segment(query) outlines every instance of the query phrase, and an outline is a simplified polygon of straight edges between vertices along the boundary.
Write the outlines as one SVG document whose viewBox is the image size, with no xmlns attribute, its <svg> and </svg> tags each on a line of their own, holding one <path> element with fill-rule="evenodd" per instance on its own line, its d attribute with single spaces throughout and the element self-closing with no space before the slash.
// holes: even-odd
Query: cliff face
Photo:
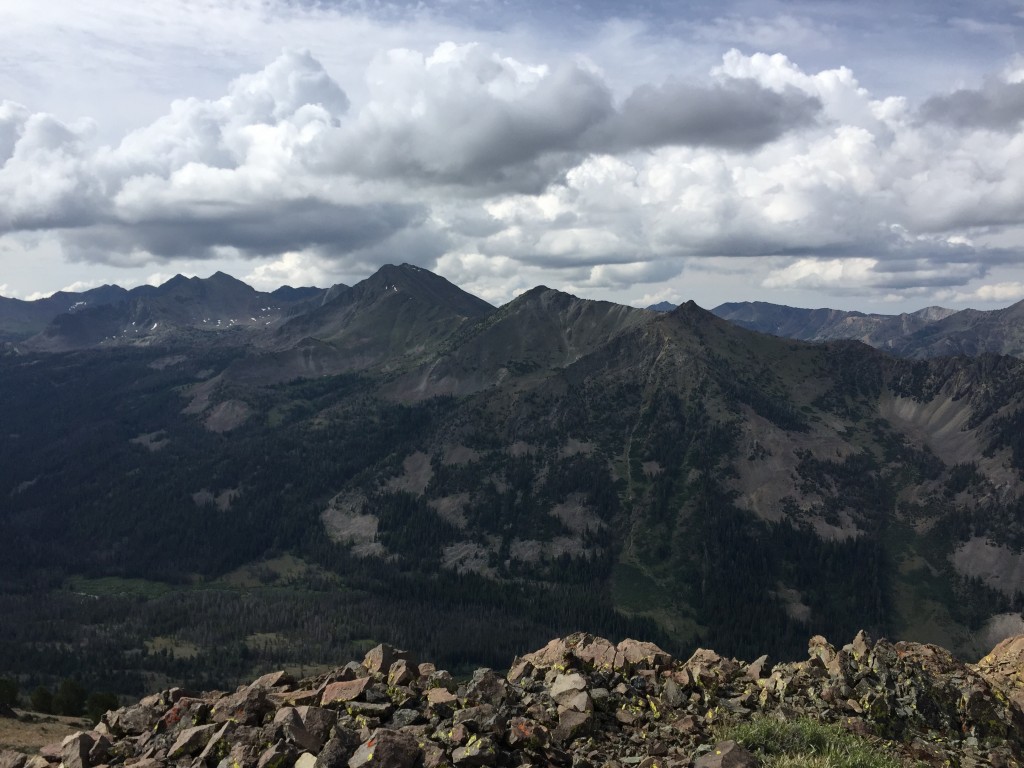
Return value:
<svg viewBox="0 0 1024 768">
<path fill-rule="evenodd" d="M 323 768 L 477 766 L 695 766 L 702 768 L 755 765 L 770 758 L 755 745 L 722 740 L 746 723 L 805 723 L 863 744 L 894 764 L 921 762 L 933 765 L 1019 765 L 1024 756 L 1024 636 L 1007 640 L 976 665 L 962 663 L 939 646 L 873 640 L 862 632 L 839 650 L 818 635 L 809 641 L 809 660 L 772 666 L 764 656 L 749 664 L 702 649 L 683 663 L 650 643 L 628 640 L 617 643 L 580 633 L 552 641 L 544 648 L 516 659 L 506 675 L 484 668 L 462 682 L 405 652 L 381 644 L 362 660 L 300 682 L 284 672 L 271 673 L 233 692 L 192 693 L 176 688 L 144 698 L 138 703 L 106 714 L 93 731 L 76 734 L 31 756 L 0 751 L 2 768 L 86 768 L 103 765 L 244 768 Z"/>
</svg>

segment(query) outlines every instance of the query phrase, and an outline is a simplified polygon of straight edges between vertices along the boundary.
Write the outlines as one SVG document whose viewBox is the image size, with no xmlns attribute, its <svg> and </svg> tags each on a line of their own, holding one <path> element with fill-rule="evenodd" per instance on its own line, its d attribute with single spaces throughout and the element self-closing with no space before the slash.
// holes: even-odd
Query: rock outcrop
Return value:
<svg viewBox="0 0 1024 768">
<path fill-rule="evenodd" d="M 759 761 L 741 745 L 715 738 L 720 724 L 765 716 L 786 720 L 807 717 L 839 725 L 889 748 L 910 764 L 1015 766 L 1024 763 L 1024 636 L 1005 641 L 977 665 L 964 664 L 939 646 L 872 639 L 862 632 L 849 644 L 837 649 L 821 637 L 811 638 L 807 661 L 772 665 L 763 657 L 748 664 L 701 648 L 686 661 L 676 660 L 653 644 L 629 640 L 617 643 L 582 633 L 554 640 L 540 650 L 516 659 L 506 674 L 483 668 L 462 682 L 405 652 L 383 645 L 371 650 L 364 660 L 300 682 L 279 671 L 232 692 L 193 693 L 174 687 L 129 706 L 106 714 L 94 731 L 76 734 L 32 757 L 11 752 L 0 753 L 3 768 L 96 768 L 100 766 L 206 768 L 420 768 L 536 765 L 621 768 L 754 766 Z"/>
</svg>

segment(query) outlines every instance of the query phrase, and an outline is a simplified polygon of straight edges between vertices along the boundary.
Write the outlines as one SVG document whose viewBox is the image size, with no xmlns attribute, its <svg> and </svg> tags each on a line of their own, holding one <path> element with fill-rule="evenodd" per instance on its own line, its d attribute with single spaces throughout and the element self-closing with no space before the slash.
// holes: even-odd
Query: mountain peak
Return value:
<svg viewBox="0 0 1024 768">
<path fill-rule="evenodd" d="M 217 271 L 205 280 L 204 282 L 234 285 L 243 285 L 248 288 L 252 288 L 248 284 L 222 271 Z"/>
<path fill-rule="evenodd" d="M 669 313 L 669 316 L 694 319 L 698 318 L 705 320 L 714 316 L 711 312 L 699 306 L 694 300 L 690 299 L 682 303 Z"/>
<path fill-rule="evenodd" d="M 381 292 L 410 293 L 431 304 L 444 306 L 458 314 L 467 317 L 476 317 L 485 315 L 494 311 L 494 307 L 485 301 L 463 290 L 442 276 L 412 264 L 404 263 L 400 265 L 386 264 L 365 280 L 355 285 L 351 293 L 347 292 L 342 295 L 350 298 L 341 300 L 368 300 L 370 294 L 377 294 Z"/>
</svg>

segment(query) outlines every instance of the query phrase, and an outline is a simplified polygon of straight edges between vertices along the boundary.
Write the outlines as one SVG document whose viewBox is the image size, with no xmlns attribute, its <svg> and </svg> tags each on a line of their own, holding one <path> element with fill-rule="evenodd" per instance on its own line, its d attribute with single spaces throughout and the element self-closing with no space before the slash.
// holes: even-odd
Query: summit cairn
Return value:
<svg viewBox="0 0 1024 768">
<path fill-rule="evenodd" d="M 192 693 L 175 687 L 105 715 L 93 731 L 76 734 L 34 756 L 0 751 L 1 768 L 98 768 L 105 765 L 132 768 L 419 768 L 546 765 L 579 768 L 690 768 L 755 768 L 761 760 L 747 745 L 721 737 L 723 726 L 766 719 L 834 724 L 909 764 L 1016 766 L 1024 763 L 1024 636 L 1005 641 L 977 665 L 965 664 L 935 645 L 875 640 L 863 632 L 839 649 L 820 636 L 810 639 L 807 661 L 771 665 L 764 656 L 749 664 L 700 648 L 686 662 L 675 659 L 654 644 L 627 639 L 617 644 L 582 632 L 553 640 L 544 647 L 514 660 L 507 674 L 481 668 L 463 682 L 406 652 L 381 644 L 358 662 L 300 682 L 281 672 L 269 674 L 233 692 Z"/>
</svg>

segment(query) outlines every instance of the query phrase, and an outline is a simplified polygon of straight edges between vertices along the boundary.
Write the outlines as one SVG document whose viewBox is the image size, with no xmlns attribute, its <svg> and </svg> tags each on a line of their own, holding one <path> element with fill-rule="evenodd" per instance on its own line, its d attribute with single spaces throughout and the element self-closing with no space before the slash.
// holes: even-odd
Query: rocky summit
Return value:
<svg viewBox="0 0 1024 768">
<path fill-rule="evenodd" d="M 101 766 L 220 768 L 436 768 L 440 766 L 618 766 L 719 768 L 757 766 L 762 758 L 739 742 L 723 739 L 730 726 L 757 721 L 830 723 L 904 764 L 1018 766 L 1024 758 L 1024 636 L 1004 641 L 976 665 L 963 663 L 937 645 L 873 640 L 862 631 L 850 643 L 838 649 L 818 635 L 810 640 L 807 661 L 771 665 L 765 656 L 747 664 L 701 648 L 685 661 L 674 659 L 653 643 L 628 640 L 617 643 L 582 633 L 551 641 L 542 649 L 515 659 L 507 674 L 483 668 L 461 681 L 404 651 L 380 644 L 359 661 L 313 678 L 297 680 L 280 670 L 230 692 L 194 693 L 175 687 L 104 715 L 94 730 L 75 734 L 32 755 L 0 751 L 1 768 L 97 768 Z"/>
</svg>

